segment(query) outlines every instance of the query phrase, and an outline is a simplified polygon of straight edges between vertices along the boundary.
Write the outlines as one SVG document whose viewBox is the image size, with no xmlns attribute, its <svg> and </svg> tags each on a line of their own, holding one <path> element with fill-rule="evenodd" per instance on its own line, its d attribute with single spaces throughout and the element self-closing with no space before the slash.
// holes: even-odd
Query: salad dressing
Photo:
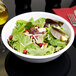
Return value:
<svg viewBox="0 0 76 76">
<path fill-rule="evenodd" d="M 0 27 L 4 25 L 2 24 L 5 24 L 8 19 L 8 11 L 6 7 L 2 1 L 0 0 Z"/>
</svg>

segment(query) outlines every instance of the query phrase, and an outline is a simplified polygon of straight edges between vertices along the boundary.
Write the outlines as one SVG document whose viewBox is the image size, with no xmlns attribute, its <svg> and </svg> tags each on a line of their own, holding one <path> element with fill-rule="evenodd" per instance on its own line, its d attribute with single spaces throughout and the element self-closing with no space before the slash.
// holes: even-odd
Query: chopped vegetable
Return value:
<svg viewBox="0 0 76 76">
<path fill-rule="evenodd" d="M 38 30 L 39 32 L 43 32 L 47 30 L 44 28 L 39 28 Z"/>
<path fill-rule="evenodd" d="M 22 20 L 18 20 L 16 23 L 16 25 L 13 30 L 11 35 L 9 37 L 9 42 L 8 42 L 11 47 L 17 51 L 26 55 L 28 55 L 39 56 L 52 54 L 59 51 L 65 47 L 68 43 L 70 36 L 67 34 L 66 33 L 64 28 L 62 28 L 63 22 L 55 20 L 50 19 L 40 18 L 34 21 L 33 17 L 28 21 Z"/>
<path fill-rule="evenodd" d="M 40 48 L 47 48 L 48 44 L 49 43 L 47 43 L 43 44 L 44 45 Z"/>
<path fill-rule="evenodd" d="M 61 41 L 67 41 L 68 40 L 65 36 L 61 35 L 61 38 L 60 36 Z"/>
</svg>

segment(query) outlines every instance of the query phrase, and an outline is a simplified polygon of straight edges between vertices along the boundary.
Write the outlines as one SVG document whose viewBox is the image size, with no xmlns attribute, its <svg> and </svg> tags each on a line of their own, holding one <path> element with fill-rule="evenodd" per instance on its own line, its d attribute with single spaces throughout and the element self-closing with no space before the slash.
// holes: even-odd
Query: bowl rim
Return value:
<svg viewBox="0 0 76 76">
<path fill-rule="evenodd" d="M 3 42 L 7 49 L 11 51 L 13 53 L 19 56 L 32 59 L 44 59 L 53 57 L 61 54 L 67 50 L 72 44 L 74 40 L 74 32 L 73 28 L 70 23 L 63 18 L 55 14 L 50 13 L 46 12 L 34 11 L 36 12 L 30 12 L 21 14 L 14 17 L 7 22 L 3 28 L 1 34 L 1 38 Z M 70 41 L 69 42 L 66 47 L 65 47 L 61 50 L 55 53 L 48 55 L 42 56 L 38 56 L 26 55 L 19 52 L 10 47 L 8 43 L 5 42 L 3 37 L 4 29 L 5 28 L 6 28 L 7 23 L 12 20 L 12 19 L 21 15 L 30 14 L 32 13 L 38 13 L 49 14 L 50 16 L 50 14 L 55 16 L 61 19 L 69 26 L 71 33 Z"/>
</svg>

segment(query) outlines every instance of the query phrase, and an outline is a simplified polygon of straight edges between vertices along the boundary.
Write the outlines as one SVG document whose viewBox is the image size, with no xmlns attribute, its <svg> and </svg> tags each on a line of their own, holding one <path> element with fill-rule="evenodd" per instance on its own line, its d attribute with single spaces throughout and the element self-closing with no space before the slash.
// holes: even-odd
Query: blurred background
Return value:
<svg viewBox="0 0 76 76">
<path fill-rule="evenodd" d="M 31 3 L 31 7 L 32 11 L 45 11 L 45 0 L 31 0 L 32 2 Z M 14 15 L 15 17 L 15 0 L 3 0 L 3 1 L 6 5 L 8 9 L 9 15 L 9 19 L 13 17 Z M 70 6 L 73 1 L 74 0 L 61 0 L 61 8 L 66 8 Z M 9 12 L 9 10 L 10 10 L 10 11 Z"/>
</svg>

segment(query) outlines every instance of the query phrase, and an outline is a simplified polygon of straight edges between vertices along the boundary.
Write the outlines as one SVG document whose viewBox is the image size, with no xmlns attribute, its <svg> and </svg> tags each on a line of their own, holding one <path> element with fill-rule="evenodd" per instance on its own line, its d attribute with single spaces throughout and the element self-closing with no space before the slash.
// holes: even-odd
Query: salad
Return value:
<svg viewBox="0 0 76 76">
<path fill-rule="evenodd" d="M 40 18 L 36 20 L 33 19 L 33 16 L 29 21 L 21 20 L 17 20 L 16 25 L 13 30 L 10 36 L 9 37 L 8 42 L 11 47 L 17 51 L 26 55 L 40 56 L 52 54 L 61 50 L 62 49 L 68 44 L 70 36 L 64 31 L 66 30 L 62 28 L 63 24 L 64 24 L 63 22 L 51 19 Z"/>
</svg>

